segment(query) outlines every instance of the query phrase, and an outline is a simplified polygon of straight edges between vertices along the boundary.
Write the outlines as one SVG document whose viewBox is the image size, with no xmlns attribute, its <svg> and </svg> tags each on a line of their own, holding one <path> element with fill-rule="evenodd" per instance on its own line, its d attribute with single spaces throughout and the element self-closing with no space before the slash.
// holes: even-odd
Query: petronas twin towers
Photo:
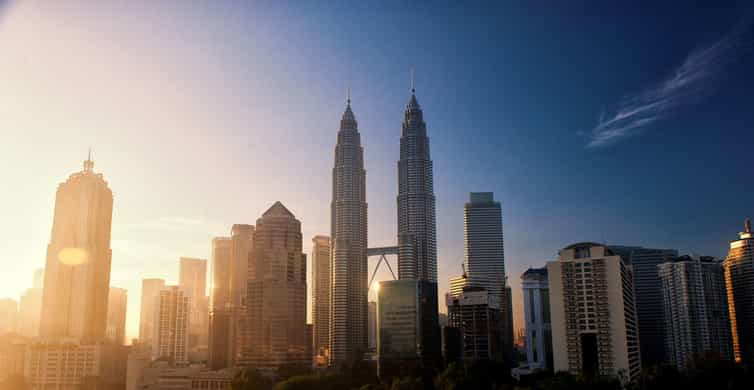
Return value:
<svg viewBox="0 0 754 390">
<path fill-rule="evenodd" d="M 333 196 L 331 206 L 331 254 L 330 341 L 330 364 L 337 366 L 360 360 L 367 347 L 367 301 L 368 287 L 367 250 L 368 246 L 367 233 L 366 172 L 364 168 L 363 150 L 357 123 L 351 108 L 349 95 L 338 133 L 333 172 Z M 435 208 L 432 165 L 423 114 L 415 95 L 412 81 L 411 96 L 405 111 L 400 143 L 398 209 L 399 279 L 422 280 L 437 283 L 437 261 Z"/>
</svg>

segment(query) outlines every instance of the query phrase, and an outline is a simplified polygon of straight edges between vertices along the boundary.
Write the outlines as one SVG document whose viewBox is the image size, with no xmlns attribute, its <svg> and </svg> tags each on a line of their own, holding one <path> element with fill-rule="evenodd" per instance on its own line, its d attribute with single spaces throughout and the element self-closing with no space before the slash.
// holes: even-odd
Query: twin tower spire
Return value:
<svg viewBox="0 0 754 390">
<path fill-rule="evenodd" d="M 367 304 L 368 286 L 367 254 L 368 244 L 366 188 L 366 173 L 357 122 L 351 108 L 351 95 L 349 87 L 346 97 L 346 107 L 341 120 L 335 148 L 331 211 L 331 232 L 329 338 L 330 365 L 336 367 L 361 360 L 367 349 L 368 308 Z M 401 133 L 397 209 L 398 213 L 399 279 L 427 281 L 433 283 L 436 295 L 436 253 L 434 197 L 432 179 L 432 163 L 429 157 L 429 142 L 421 111 L 415 95 L 413 71 L 411 77 L 411 95 L 405 113 Z"/>
</svg>

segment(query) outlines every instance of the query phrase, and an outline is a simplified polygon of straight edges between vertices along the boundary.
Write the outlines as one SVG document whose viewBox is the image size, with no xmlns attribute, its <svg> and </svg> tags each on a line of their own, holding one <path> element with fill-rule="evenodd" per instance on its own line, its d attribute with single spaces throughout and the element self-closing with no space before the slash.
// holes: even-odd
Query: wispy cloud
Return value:
<svg viewBox="0 0 754 390">
<path fill-rule="evenodd" d="M 741 23 L 723 38 L 709 45 L 703 45 L 690 52 L 684 61 L 666 78 L 637 94 L 627 96 L 619 102 L 614 110 L 609 112 L 602 112 L 596 125 L 588 135 L 589 141 L 586 146 L 592 148 L 607 146 L 643 131 L 655 123 L 675 113 L 680 107 L 698 102 L 711 94 L 715 89 L 728 66 L 735 61 L 741 51 L 749 45 L 745 38 L 751 24 L 749 20 Z"/>
</svg>

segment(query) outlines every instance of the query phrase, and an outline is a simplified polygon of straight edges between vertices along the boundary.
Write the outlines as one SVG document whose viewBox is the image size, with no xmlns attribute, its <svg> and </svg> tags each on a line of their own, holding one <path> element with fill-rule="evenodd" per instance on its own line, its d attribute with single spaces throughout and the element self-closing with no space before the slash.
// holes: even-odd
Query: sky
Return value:
<svg viewBox="0 0 754 390">
<path fill-rule="evenodd" d="M 144 2 L 0 2 L 0 269 L 0 297 L 15 297 L 31 285 L 33 270 L 43 267 L 51 230 L 56 186 L 79 169 L 91 145 L 97 172 L 102 172 L 114 193 L 111 285 L 129 290 L 127 337 L 137 336 L 141 278 L 158 277 L 177 283 L 179 256 L 210 258 L 211 237 L 228 235 L 233 223 L 252 223 L 278 199 L 302 221 L 305 253 L 310 254 L 312 236 L 329 233 L 333 149 L 348 87 L 365 149 L 370 247 L 396 243 L 397 166 L 401 120 L 409 95 L 410 69 L 415 69 L 416 95 L 424 111 L 434 161 L 440 294 L 447 290 L 447 279 L 460 273 L 463 259 L 463 207 L 469 192 L 492 191 L 502 204 L 507 274 L 514 293 L 516 328 L 522 326 L 521 272 L 556 259 L 558 250 L 578 240 L 677 249 L 683 253 L 723 256 L 747 216 L 753 216 L 754 70 L 752 18 L 754 7 L 747 1 L 703 1 L 547 2 L 542 1 L 454 2 L 230 2 L 178 1 Z"/>
</svg>

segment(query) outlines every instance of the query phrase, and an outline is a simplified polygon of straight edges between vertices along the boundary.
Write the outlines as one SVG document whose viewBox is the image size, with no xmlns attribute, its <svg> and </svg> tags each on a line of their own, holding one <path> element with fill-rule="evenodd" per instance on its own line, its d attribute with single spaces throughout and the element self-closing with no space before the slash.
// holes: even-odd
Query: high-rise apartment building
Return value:
<svg viewBox="0 0 754 390">
<path fill-rule="evenodd" d="M 727 257 L 723 264 L 724 268 L 729 307 L 734 357 L 736 362 L 743 362 L 749 364 L 754 363 L 754 312 L 754 236 L 752 232 L 750 220 L 746 218 L 744 231 L 739 234 L 739 239 L 731 241 Z"/>
<path fill-rule="evenodd" d="M 230 237 L 217 237 L 212 240 L 210 300 L 209 333 L 208 349 L 209 355 L 209 368 L 214 369 L 220 369 L 230 367 L 231 363 L 230 349 L 231 333 L 231 271 L 232 241 Z"/>
<path fill-rule="evenodd" d="M 280 202 L 276 202 L 257 220 L 253 248 L 249 263 L 251 278 L 248 283 L 246 308 L 248 317 L 249 333 L 249 364 L 269 376 L 275 376 L 282 365 L 297 364 L 307 367 L 311 366 L 311 356 L 306 356 L 311 349 L 311 338 L 306 336 L 306 303 L 306 256 L 302 251 L 302 239 L 301 224 L 289 210 Z"/>
<path fill-rule="evenodd" d="M 0 335 L 8 333 L 16 332 L 17 328 L 18 310 L 18 304 L 15 300 L 8 298 L 0 299 Z"/>
<path fill-rule="evenodd" d="M 161 291 L 165 288 L 165 281 L 162 279 L 151 278 L 142 280 L 139 327 L 139 340 L 140 344 L 151 345 L 153 333 L 155 307 Z"/>
<path fill-rule="evenodd" d="M 532 370 L 553 368 L 552 343 L 552 332 L 550 312 L 550 301 L 547 268 L 530 268 L 521 275 L 524 304 L 526 350 L 528 367 Z"/>
<path fill-rule="evenodd" d="M 458 296 L 462 293 L 464 288 L 470 285 L 468 275 L 464 274 L 460 276 L 451 277 L 449 281 L 449 294 L 454 297 Z"/>
<path fill-rule="evenodd" d="M 126 341 L 126 324 L 127 302 L 127 290 L 120 288 L 111 286 L 109 290 L 108 303 L 108 310 L 106 332 L 106 338 L 117 345 L 124 345 Z"/>
<path fill-rule="evenodd" d="M 575 375 L 620 377 L 622 372 L 626 380 L 634 380 L 640 372 L 641 362 L 633 287 L 632 268 L 606 246 L 594 243 L 577 243 L 560 250 L 558 261 L 548 262 L 547 267 L 550 290 L 551 318 L 553 345 L 553 368 L 555 372 L 567 371 Z"/>
<path fill-rule="evenodd" d="M 464 362 L 487 361 L 502 361 L 504 357 L 503 333 L 504 333 L 500 294 L 493 294 L 482 287 L 466 286 L 459 295 L 455 296 L 449 294 L 445 297 L 448 311 L 448 326 L 459 330 L 459 337 L 461 356 Z"/>
<path fill-rule="evenodd" d="M 485 288 L 489 293 L 498 294 L 502 301 L 506 282 L 503 231 L 501 204 L 495 201 L 493 193 L 489 192 L 471 192 L 469 202 L 464 205 L 464 241 L 466 273 L 472 285 Z"/>
<path fill-rule="evenodd" d="M 190 300 L 187 292 L 183 290 L 178 286 L 166 286 L 159 294 L 154 307 L 152 346 L 152 359 L 167 359 L 177 365 L 184 365 L 188 363 L 188 347 L 190 323 Z"/>
<path fill-rule="evenodd" d="M 207 345 L 209 323 L 208 322 L 209 316 L 207 295 L 206 291 L 207 269 L 207 260 L 203 259 L 182 257 L 179 260 L 179 286 L 185 291 L 189 298 L 190 302 L 190 315 L 189 346 L 190 349 L 198 348 Z"/>
<path fill-rule="evenodd" d="M 318 235 L 312 238 L 312 304 L 313 350 L 316 355 L 325 357 L 329 356 L 329 330 L 330 308 L 330 237 L 326 236 Z"/>
<path fill-rule="evenodd" d="M 430 146 L 422 111 L 416 98 L 412 82 L 411 96 L 404 112 L 400 142 L 400 159 L 398 163 L 398 195 L 397 199 L 398 223 L 398 279 L 423 280 L 437 283 L 437 257 L 435 199 L 433 188 L 433 165 L 430 154 Z"/>
<path fill-rule="evenodd" d="M 111 228 L 113 205 L 113 195 L 102 175 L 93 172 L 94 164 L 90 157 L 84 163 L 83 170 L 71 175 L 66 182 L 60 184 L 57 190 L 51 240 L 48 246 L 44 282 L 43 300 L 41 313 L 40 336 L 48 338 L 71 337 L 89 340 L 102 340 L 105 335 L 111 263 Z"/>
<path fill-rule="evenodd" d="M 442 359 L 440 348 L 440 330 L 437 320 L 437 296 L 432 296 L 436 291 L 436 284 L 428 281 L 404 279 L 380 282 L 377 294 L 377 341 L 378 375 L 383 378 L 411 375 L 415 375 L 418 370 L 438 368 Z M 432 317 L 429 313 L 435 313 Z"/>
<path fill-rule="evenodd" d="M 357 122 L 351 109 L 349 96 L 337 136 L 333 173 L 333 190 L 331 208 L 331 255 L 330 338 L 330 364 L 336 366 L 360 360 L 367 347 L 367 296 L 368 292 L 367 273 L 367 226 L 366 173 L 364 166 L 363 148 Z"/>
<path fill-rule="evenodd" d="M 712 353 L 727 359 L 732 359 L 732 346 L 723 268 L 720 261 L 711 257 L 698 257 L 682 256 L 663 263 L 658 266 L 663 296 L 665 332 L 665 350 L 668 361 L 682 370 L 692 367 L 694 357 Z"/>
<path fill-rule="evenodd" d="M 658 364 L 667 361 L 664 348 L 665 336 L 665 329 L 664 314 L 661 285 L 657 270 L 657 266 L 678 256 L 677 250 L 671 249 L 657 249 L 634 246 L 622 246 L 610 245 L 610 249 L 616 254 L 621 256 L 626 263 L 632 267 L 634 278 L 634 288 L 642 363 L 646 365 Z"/>
</svg>

